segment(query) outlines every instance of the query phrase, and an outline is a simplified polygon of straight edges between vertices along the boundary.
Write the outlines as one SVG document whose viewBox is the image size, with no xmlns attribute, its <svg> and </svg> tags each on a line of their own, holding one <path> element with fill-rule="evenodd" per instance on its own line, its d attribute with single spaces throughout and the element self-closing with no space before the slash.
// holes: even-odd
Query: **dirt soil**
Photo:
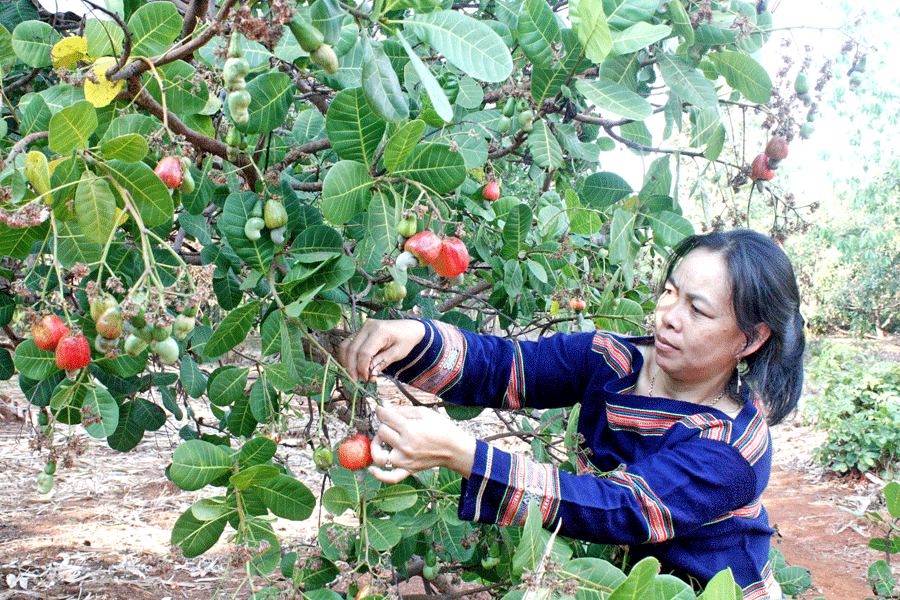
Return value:
<svg viewBox="0 0 900 600">
<path fill-rule="evenodd" d="M 0 599 L 193 600 L 220 598 L 248 598 L 250 590 L 242 569 L 230 567 L 231 547 L 223 538 L 211 551 L 198 558 L 184 559 L 168 544 L 173 523 L 203 492 L 184 493 L 165 479 L 164 470 L 177 443 L 176 425 L 147 436 L 136 449 L 124 455 L 82 434 L 84 453 L 73 457 L 73 465 L 58 470 L 53 491 L 47 495 L 36 494 L 35 482 L 46 461 L 46 450 L 37 453 L 29 446 L 34 437 L 35 410 L 27 405 L 15 386 L 0 387 L 0 484 L 6 491 L 0 499 Z M 865 546 L 872 534 L 866 522 L 841 509 L 876 509 L 880 482 L 866 479 L 851 482 L 829 478 L 810 461 L 810 453 L 822 436 L 795 422 L 773 429 L 776 448 L 775 469 L 764 502 L 779 533 L 774 542 L 790 564 L 810 569 L 816 589 L 804 598 L 824 597 L 828 600 L 862 600 L 872 595 L 866 581 L 867 567 L 881 556 Z M 322 483 L 298 434 L 283 438 L 280 453 L 290 470 L 318 494 Z M 315 545 L 320 513 L 317 509 L 306 522 L 277 521 L 274 527 L 283 540 L 283 548 L 297 551 L 301 556 Z M 472 425 L 489 433 L 491 424 L 483 422 Z M 389 383 L 384 394 L 398 396 Z M 289 589 L 287 582 L 274 582 L 280 589 Z"/>
</svg>

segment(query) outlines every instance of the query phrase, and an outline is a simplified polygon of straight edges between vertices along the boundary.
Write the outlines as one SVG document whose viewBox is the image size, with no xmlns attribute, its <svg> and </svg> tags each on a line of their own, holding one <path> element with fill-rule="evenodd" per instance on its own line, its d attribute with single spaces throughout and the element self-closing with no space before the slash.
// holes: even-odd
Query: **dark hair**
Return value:
<svg viewBox="0 0 900 600">
<path fill-rule="evenodd" d="M 732 299 L 738 326 L 750 342 L 756 337 L 756 326 L 764 322 L 771 330 L 771 335 L 759 349 L 744 358 L 750 371 L 741 377 L 741 384 L 746 380 L 761 398 L 767 410 L 769 424 L 777 424 L 795 409 L 800 396 L 803 382 L 803 356 L 805 345 L 804 321 L 799 311 L 800 298 L 793 269 L 785 252 L 774 240 L 752 230 L 737 229 L 731 231 L 689 236 L 677 246 L 668 260 L 661 287 L 671 276 L 679 261 L 694 249 L 702 248 L 721 253 L 729 273 Z M 736 371 L 729 385 L 729 393 L 740 400 Z"/>
</svg>

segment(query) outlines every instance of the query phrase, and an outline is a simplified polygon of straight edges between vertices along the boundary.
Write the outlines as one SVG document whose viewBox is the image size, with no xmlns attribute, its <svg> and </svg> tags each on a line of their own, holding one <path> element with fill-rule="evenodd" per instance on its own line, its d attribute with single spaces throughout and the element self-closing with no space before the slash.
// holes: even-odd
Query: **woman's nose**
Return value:
<svg viewBox="0 0 900 600">
<path fill-rule="evenodd" d="M 677 330 L 680 330 L 682 320 L 681 317 L 681 312 L 678 302 L 674 302 L 658 309 L 659 316 L 661 325 Z"/>
</svg>

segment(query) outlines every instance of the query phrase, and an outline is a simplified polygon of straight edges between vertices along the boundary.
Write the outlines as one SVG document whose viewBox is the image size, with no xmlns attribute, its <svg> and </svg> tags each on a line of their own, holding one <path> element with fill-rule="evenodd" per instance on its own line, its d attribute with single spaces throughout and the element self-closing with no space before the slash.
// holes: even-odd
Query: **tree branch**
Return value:
<svg viewBox="0 0 900 600">
<path fill-rule="evenodd" d="M 190 128 L 171 112 L 165 116 L 163 108 L 146 89 L 142 88 L 134 97 L 135 103 L 141 108 L 149 112 L 161 121 L 168 122 L 169 127 L 173 133 L 184 136 L 187 141 L 199 149 L 222 158 L 227 161 L 227 145 L 223 142 L 209 137 Z M 244 154 L 239 154 L 233 164 L 241 170 L 250 189 L 254 189 L 258 178 L 258 174 L 252 162 Z"/>
</svg>

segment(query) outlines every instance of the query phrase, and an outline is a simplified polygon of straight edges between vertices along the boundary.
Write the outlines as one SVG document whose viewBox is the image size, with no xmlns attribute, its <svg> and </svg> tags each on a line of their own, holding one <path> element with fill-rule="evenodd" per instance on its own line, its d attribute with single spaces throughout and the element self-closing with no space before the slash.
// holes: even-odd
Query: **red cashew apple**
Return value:
<svg viewBox="0 0 900 600">
<path fill-rule="evenodd" d="M 394 264 L 403 271 L 410 266 L 416 266 L 417 264 L 425 266 L 432 264 L 438 257 L 442 247 L 442 241 L 433 231 L 427 230 L 414 235 L 407 240 L 404 247 L 405 252 L 401 253 Z"/>
<path fill-rule="evenodd" d="M 69 329 L 61 318 L 56 315 L 52 314 L 44 317 L 37 323 L 32 325 L 32 333 L 35 343 L 40 349 L 48 351 L 55 350 L 60 340 L 69 334 Z"/>
<path fill-rule="evenodd" d="M 358 434 L 347 439 L 340 444 L 338 448 L 338 456 L 340 464 L 345 468 L 349 470 L 353 470 L 365 468 L 373 463 L 371 452 L 371 444 L 369 439 L 363 434 Z"/>
<path fill-rule="evenodd" d="M 782 135 L 773 135 L 767 144 L 765 151 L 765 155 L 769 158 L 775 161 L 780 161 L 785 159 L 788 155 L 789 148 L 788 147 L 787 138 Z"/>
<path fill-rule="evenodd" d="M 462 241 L 455 237 L 450 237 L 443 240 L 440 252 L 436 260 L 432 263 L 432 267 L 438 275 L 448 278 L 453 278 L 463 273 L 469 266 L 470 258 L 465 245 Z"/>
<path fill-rule="evenodd" d="M 576 296 L 570 299 L 569 304 L 573 311 L 578 312 L 584 311 L 586 307 L 586 303 L 584 299 L 580 297 Z"/>
<path fill-rule="evenodd" d="M 173 189 L 177 189 L 181 187 L 184 179 L 183 171 L 181 162 L 179 158 L 174 156 L 166 156 L 159 161 L 154 171 L 168 188 Z"/>
<path fill-rule="evenodd" d="M 753 161 L 751 167 L 751 178 L 753 181 L 764 180 L 771 180 L 775 174 L 774 170 L 770 169 L 768 165 L 768 156 L 764 153 L 758 155 Z"/>
<path fill-rule="evenodd" d="M 500 187 L 498 182 L 494 181 L 490 181 L 490 182 L 486 184 L 482 192 L 482 195 L 484 199 L 491 201 L 497 200 L 500 196 Z"/>
<path fill-rule="evenodd" d="M 69 335 L 61 339 L 56 347 L 55 356 L 56 363 L 59 368 L 68 371 L 75 371 L 84 368 L 90 363 L 91 349 L 89 342 L 84 335 L 79 333 L 75 335 Z"/>
</svg>

